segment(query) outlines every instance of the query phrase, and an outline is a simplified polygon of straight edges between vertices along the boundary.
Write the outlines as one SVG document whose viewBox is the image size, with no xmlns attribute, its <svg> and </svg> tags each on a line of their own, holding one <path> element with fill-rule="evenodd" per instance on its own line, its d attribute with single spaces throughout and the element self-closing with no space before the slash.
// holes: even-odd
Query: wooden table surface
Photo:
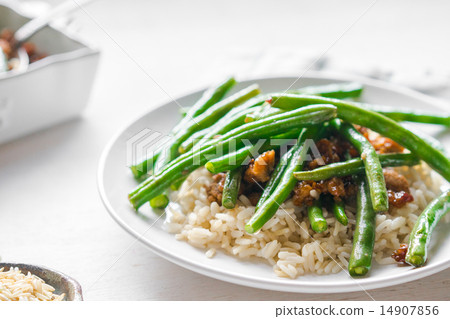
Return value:
<svg viewBox="0 0 450 319">
<path fill-rule="evenodd" d="M 392 2 L 378 1 L 363 14 L 373 1 L 283 1 L 250 1 L 243 3 L 236 0 L 217 3 L 204 0 L 182 1 L 114 1 L 98 1 L 84 11 L 77 13 L 75 19 L 81 34 L 103 50 L 102 59 L 90 104 L 81 118 L 15 141 L 0 147 L 0 255 L 4 261 L 16 261 L 46 265 L 64 272 L 79 280 L 84 289 L 86 300 L 369 300 L 364 292 L 333 294 L 298 294 L 274 292 L 238 286 L 205 277 L 177 266 L 155 255 L 122 230 L 108 215 L 99 198 L 96 183 L 97 165 L 102 149 L 114 133 L 134 117 L 164 101 L 220 79 L 226 72 L 235 72 L 243 76 L 251 75 L 255 65 L 262 66 L 271 52 L 326 52 L 345 61 L 434 68 L 450 71 L 450 42 L 440 40 L 449 38 L 450 24 L 448 18 L 449 2 L 401 1 Z M 450 300 L 450 268 L 435 275 L 403 285 L 368 291 L 375 300 Z M 276 75 L 287 71 L 278 69 L 276 61 L 265 72 Z M 450 91 L 437 92 L 440 97 L 450 98 Z"/>
</svg>

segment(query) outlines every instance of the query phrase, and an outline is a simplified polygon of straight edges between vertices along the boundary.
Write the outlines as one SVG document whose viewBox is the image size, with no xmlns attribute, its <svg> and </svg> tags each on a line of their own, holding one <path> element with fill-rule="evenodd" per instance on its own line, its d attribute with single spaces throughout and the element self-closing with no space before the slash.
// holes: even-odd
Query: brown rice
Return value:
<svg viewBox="0 0 450 319">
<path fill-rule="evenodd" d="M 207 200 L 206 188 L 212 181 L 211 174 L 202 168 L 191 174 L 178 192 L 172 193 L 172 199 L 180 204 L 181 209 L 171 206 L 167 209 L 166 227 L 168 231 L 174 233 L 178 240 L 184 240 L 196 247 L 204 249 L 207 257 L 212 258 L 219 249 L 239 258 L 258 257 L 267 261 L 278 276 L 292 278 L 309 273 L 322 274 L 333 274 L 347 268 L 352 246 L 352 239 L 355 222 L 355 208 L 351 206 L 345 207 L 350 221 L 348 226 L 344 226 L 336 221 L 333 215 L 324 210 L 324 215 L 328 223 L 328 229 L 320 234 L 312 232 L 305 210 L 295 206 L 291 200 L 287 200 L 268 223 L 256 234 L 245 233 L 244 226 L 254 212 L 254 208 L 245 196 L 240 196 L 237 207 L 229 210 Z M 441 178 L 424 163 L 413 168 L 407 167 L 396 168 L 410 181 L 410 191 L 415 200 L 399 209 L 393 208 L 387 213 L 377 215 L 376 240 L 374 250 L 374 260 L 380 264 L 390 264 L 395 262 L 390 256 L 394 249 L 398 249 L 401 243 L 407 242 L 409 234 L 419 214 L 440 192 Z"/>
</svg>

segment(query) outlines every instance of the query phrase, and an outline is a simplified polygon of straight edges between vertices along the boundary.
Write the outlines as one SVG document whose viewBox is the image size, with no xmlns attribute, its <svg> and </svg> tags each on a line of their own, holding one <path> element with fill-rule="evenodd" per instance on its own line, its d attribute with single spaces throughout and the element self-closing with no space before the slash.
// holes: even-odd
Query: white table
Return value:
<svg viewBox="0 0 450 319">
<path fill-rule="evenodd" d="M 246 71 L 250 70 L 248 55 L 274 49 L 293 50 L 310 49 L 320 52 L 328 48 L 369 5 L 372 1 L 248 1 L 244 4 L 239 1 L 212 2 L 204 0 L 184 1 L 136 1 L 101 1 L 86 9 L 91 17 L 81 12 L 76 17 L 82 34 L 103 49 L 102 61 L 91 103 L 82 118 L 16 141 L 0 147 L 0 254 L 4 260 L 47 265 L 71 275 L 81 282 L 87 300 L 352 300 L 368 300 L 367 294 L 361 293 L 311 295 L 282 293 L 247 288 L 207 278 L 169 263 L 137 243 L 111 219 L 102 205 L 96 189 L 97 164 L 101 151 L 114 132 L 138 114 L 168 99 L 167 95 L 116 46 L 115 40 L 172 96 L 177 96 L 219 79 L 224 71 L 243 67 Z M 448 33 L 450 26 L 448 19 L 449 3 L 444 1 L 404 1 L 394 2 L 378 1 L 328 52 L 349 60 L 408 64 L 412 67 L 427 65 L 450 70 L 449 52 Z M 436 275 L 400 286 L 370 291 L 375 300 L 415 300 L 450 299 L 450 268 Z M 95 19 L 109 35 L 104 32 L 91 18 Z M 450 92 L 441 92 L 442 96 L 450 97 Z M 236 56 L 248 57 L 239 60 Z"/>
</svg>

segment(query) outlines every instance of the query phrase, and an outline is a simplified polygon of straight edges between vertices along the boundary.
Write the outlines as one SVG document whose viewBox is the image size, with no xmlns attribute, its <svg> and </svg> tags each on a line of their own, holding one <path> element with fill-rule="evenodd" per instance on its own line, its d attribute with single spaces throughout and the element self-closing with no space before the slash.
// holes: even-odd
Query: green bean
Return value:
<svg viewBox="0 0 450 319">
<path fill-rule="evenodd" d="M 363 174 L 365 171 L 364 161 L 359 158 L 355 158 L 346 161 L 329 164 L 309 171 L 294 172 L 294 177 L 299 180 L 316 181 L 326 180 L 333 177 L 342 177 L 357 174 Z M 414 154 L 408 153 L 397 153 L 395 154 L 379 154 L 380 164 L 384 167 L 411 166 L 419 165 L 420 162 Z"/>
<path fill-rule="evenodd" d="M 182 128 L 180 127 L 176 128 L 176 132 L 175 136 L 168 147 L 168 151 L 161 152 L 155 163 L 154 169 L 154 173 L 158 173 L 166 164 L 178 155 L 178 148 L 181 142 L 182 142 L 194 132 L 198 130 L 198 127 L 207 127 L 210 123 L 226 113 L 232 108 L 242 103 L 260 93 L 259 88 L 255 85 L 253 85 L 214 105 L 196 117 L 194 121 L 195 123 Z M 154 202 L 150 201 L 151 205 L 157 203 L 165 203 L 160 198 Z M 163 206 L 158 208 L 164 208 Z"/>
<path fill-rule="evenodd" d="M 320 96 L 332 98 L 342 99 L 349 98 L 355 98 L 360 96 L 363 90 L 363 86 L 361 84 L 353 82 L 348 83 L 338 83 L 316 86 L 310 86 L 292 90 L 288 91 L 288 93 L 297 94 L 304 94 Z M 252 121 L 256 120 L 265 115 L 270 109 L 270 103 L 266 103 L 264 108 L 259 109 L 254 112 L 248 114 L 245 120 L 246 123 Z"/>
<path fill-rule="evenodd" d="M 202 96 L 192 107 L 187 110 L 186 117 L 196 117 L 202 114 L 212 106 L 222 100 L 231 88 L 236 84 L 236 80 L 232 77 L 230 77 L 217 85 L 213 86 L 204 92 Z M 183 128 L 183 125 L 181 123 L 177 125 L 178 129 L 176 131 Z"/>
<path fill-rule="evenodd" d="M 346 226 L 348 225 L 348 218 L 345 211 L 345 202 L 342 200 L 338 201 L 333 198 L 331 197 L 333 196 L 329 196 L 331 204 L 331 209 L 337 221 L 343 225 Z M 347 160 L 351 160 L 351 156 L 347 150 L 345 153 L 345 157 Z M 362 172 L 364 172 L 364 165 L 362 161 L 361 162 Z"/>
<path fill-rule="evenodd" d="M 285 112 L 285 110 L 283 110 L 276 108 L 270 108 L 272 107 L 266 108 L 263 112 L 262 110 L 263 106 L 260 106 L 262 107 L 256 109 L 255 112 L 256 113 L 250 113 L 246 116 L 245 121 L 245 123 L 247 123 L 276 114 L 279 114 Z"/>
<path fill-rule="evenodd" d="M 178 150 L 180 154 L 183 154 L 190 150 L 193 146 L 203 139 L 205 135 L 209 132 L 211 128 L 206 128 L 192 134 L 189 138 L 182 142 L 179 147 Z"/>
<path fill-rule="evenodd" d="M 348 269 L 351 276 L 362 276 L 368 273 L 371 267 L 372 257 L 375 239 L 376 215 L 371 202 L 370 193 L 367 180 L 362 174 L 358 176 L 354 177 L 358 188 L 357 197 L 356 227 L 353 236 L 353 246 L 349 262 Z"/>
<path fill-rule="evenodd" d="M 246 118 L 245 119 L 245 123 L 251 122 L 259 119 L 266 116 L 271 114 L 274 110 L 274 108 L 271 108 L 271 104 L 267 101 L 263 103 L 260 108 L 255 109 L 253 112 L 247 114 Z M 275 109 L 276 110 L 280 111 L 279 109 Z"/>
<path fill-rule="evenodd" d="M 348 218 L 345 211 L 345 205 L 344 201 L 337 201 L 333 199 L 331 207 L 334 215 L 337 221 L 343 225 L 346 226 L 348 225 Z"/>
<path fill-rule="evenodd" d="M 260 140 L 255 144 L 246 145 L 243 147 L 233 152 L 229 150 L 227 153 L 222 156 L 209 160 L 205 165 L 209 172 L 215 174 L 229 170 L 231 170 L 244 164 L 252 155 L 256 154 L 260 154 L 265 151 L 273 149 L 278 149 L 282 145 L 286 144 L 289 140 L 294 139 L 298 136 L 298 130 L 292 130 L 274 137 L 273 139 L 268 139 L 261 144 L 262 140 Z"/>
<path fill-rule="evenodd" d="M 361 84 L 354 82 L 349 83 L 339 83 L 317 86 L 310 86 L 288 91 L 288 93 L 297 94 L 302 94 L 313 95 L 332 98 L 340 99 L 351 98 L 357 98 L 362 94 L 363 90 L 363 86 Z"/>
<path fill-rule="evenodd" d="M 235 207 L 237 199 L 242 178 L 242 167 L 237 168 L 227 172 L 222 194 L 222 206 L 228 209 L 231 209 Z"/>
<path fill-rule="evenodd" d="M 312 228 L 314 232 L 319 233 L 321 233 L 327 229 L 327 223 L 323 215 L 323 212 L 320 200 L 316 200 L 311 206 L 308 206 L 308 218 L 310 222 Z"/>
<path fill-rule="evenodd" d="M 188 125 L 192 118 L 202 114 L 207 109 L 221 100 L 230 89 L 236 84 L 235 78 L 231 77 L 221 83 L 205 91 L 200 99 L 191 108 L 183 108 L 187 115 L 172 129 L 171 134 L 174 135 L 178 131 Z M 130 166 L 130 168 L 135 178 L 138 180 L 145 176 L 148 172 L 152 170 L 158 158 L 160 153 L 164 147 L 160 147 L 148 158 L 137 164 Z"/>
<path fill-rule="evenodd" d="M 271 219 L 279 208 L 280 206 L 287 198 L 293 190 L 297 182 L 291 173 L 302 168 L 308 152 L 309 148 L 306 141 L 314 137 L 320 129 L 316 126 L 314 127 L 306 128 L 302 129 L 298 139 L 297 144 L 293 146 L 294 150 L 291 157 L 284 170 L 283 176 L 270 196 L 260 205 L 258 209 L 245 226 L 245 230 L 249 233 L 254 233 L 263 227 L 265 223 Z"/>
<path fill-rule="evenodd" d="M 416 135 L 422 139 L 427 143 L 434 148 L 438 150 L 442 153 L 447 157 L 450 157 L 450 155 L 441 142 L 434 137 L 423 132 L 423 131 L 419 130 L 411 125 L 412 124 L 402 123 L 401 125 L 405 128 L 412 132 Z"/>
<path fill-rule="evenodd" d="M 384 212 L 388 210 L 389 204 L 388 196 L 382 167 L 378 155 L 370 142 L 359 131 L 354 128 L 352 124 L 347 123 L 337 120 L 333 120 L 331 123 L 332 127 L 338 131 L 342 135 L 358 150 L 364 163 L 365 171 L 368 180 L 373 208 L 378 212 Z"/>
<path fill-rule="evenodd" d="M 362 108 L 366 108 L 373 111 L 380 113 L 396 121 L 401 121 L 421 123 L 430 124 L 435 124 L 447 126 L 450 126 L 450 115 L 446 114 L 442 115 L 443 114 L 421 112 L 416 110 L 404 108 L 398 108 L 387 106 L 377 105 L 373 105 L 365 103 L 359 103 L 353 102 L 357 105 Z"/>
<path fill-rule="evenodd" d="M 288 93 L 297 94 L 304 94 L 320 96 L 332 98 L 342 99 L 349 98 L 354 98 L 358 97 L 362 94 L 363 90 L 363 86 L 358 83 L 352 82 L 350 83 L 337 83 L 324 85 L 304 87 L 299 89 L 289 90 Z M 248 122 L 256 120 L 265 115 L 270 109 L 270 103 L 266 103 L 265 107 L 248 114 L 245 121 Z"/>
<path fill-rule="evenodd" d="M 293 147 L 283 155 L 275 168 L 269 180 L 265 186 L 262 194 L 255 208 L 256 212 L 262 204 L 270 197 L 278 185 L 282 178 L 287 164 L 292 156 L 296 148 Z"/>
<path fill-rule="evenodd" d="M 153 169 L 154 164 L 156 161 L 160 153 L 156 150 L 151 156 L 139 163 L 135 165 L 133 165 L 129 167 L 132 172 L 135 179 L 139 181 L 145 177 L 146 177 L 147 173 L 151 172 Z"/>
<path fill-rule="evenodd" d="M 167 151 L 163 152 L 158 158 L 155 164 L 155 170 L 158 171 L 168 163 L 179 155 L 178 148 L 182 142 L 194 133 L 200 130 L 210 126 L 233 108 L 241 104 L 259 94 L 261 89 L 256 85 L 252 85 L 219 102 L 214 105 L 198 116 L 192 121 L 176 132 L 171 142 L 167 147 Z"/>
<path fill-rule="evenodd" d="M 164 193 L 157 196 L 149 200 L 149 203 L 152 208 L 161 209 L 163 209 L 167 207 L 170 201 L 169 198 L 169 192 L 167 189 Z"/>
<path fill-rule="evenodd" d="M 289 151 L 285 152 L 278 163 L 276 167 L 265 187 L 261 196 L 254 210 L 258 210 L 261 205 L 269 198 L 278 185 L 283 176 L 286 166 L 290 159 L 295 148 L 291 148 Z M 322 138 L 326 133 L 327 135 L 328 125 L 324 124 L 320 128 L 316 138 L 318 139 Z"/>
<path fill-rule="evenodd" d="M 281 114 L 272 116 L 252 123 L 248 123 L 231 131 L 217 139 L 214 145 L 203 145 L 198 149 L 194 149 L 171 162 L 163 171 L 169 171 L 176 167 L 176 170 L 181 168 L 185 165 L 185 170 L 180 170 L 179 173 L 184 175 L 189 172 L 189 169 L 194 169 L 204 164 L 208 155 L 212 158 L 218 157 L 213 154 L 217 149 L 226 152 L 231 144 L 236 145 L 236 141 L 242 143 L 242 140 L 247 139 L 265 138 L 282 134 L 296 129 L 299 131 L 303 128 L 298 125 L 308 126 L 312 126 L 333 118 L 336 114 L 336 110 L 333 106 L 325 105 L 315 105 L 310 107 Z M 151 176 L 144 181 L 133 191 L 129 195 L 130 198 L 142 191 L 148 195 L 144 188 L 153 183 L 155 179 Z M 175 180 L 171 174 L 171 183 Z M 160 181 L 157 178 L 158 186 Z M 190 164 L 191 160 L 194 163 Z"/>
<path fill-rule="evenodd" d="M 212 139 L 217 136 L 225 133 L 243 124 L 246 116 L 253 108 L 257 107 L 264 102 L 264 96 L 258 96 L 233 109 L 225 115 L 217 122 L 213 125 L 202 130 L 198 131 L 193 134 L 182 143 L 179 147 L 179 151 L 181 154 L 185 153 L 198 143 L 204 143 L 211 142 L 211 138 Z"/>
<path fill-rule="evenodd" d="M 213 154 L 218 148 L 226 152 L 229 148 L 231 143 L 242 142 L 243 139 L 267 138 L 273 136 L 295 129 L 301 130 L 303 126 L 313 126 L 331 119 L 335 117 L 336 113 L 336 108 L 328 105 L 317 105 L 298 110 L 294 110 L 242 125 L 222 136 L 212 145 L 207 145 L 197 150 L 193 149 L 170 163 L 158 174 L 149 177 L 134 190 L 129 193 L 129 201 L 136 210 L 147 201 L 152 198 L 160 194 L 172 183 L 179 178 L 188 174 L 195 169 L 203 165 L 209 160 L 208 156 L 217 157 Z"/>
<path fill-rule="evenodd" d="M 233 107 L 240 104 L 255 95 L 259 94 L 259 89 L 255 86 L 246 90 L 243 90 L 223 101 L 213 104 L 222 98 L 235 82 L 234 79 L 231 78 L 217 88 L 213 88 L 204 94 L 201 100 L 188 110 L 187 117 L 182 120 L 173 130 L 176 134 L 167 146 L 167 151 L 161 151 L 154 165 L 154 173 L 158 173 L 167 163 L 178 155 L 178 146 L 183 140 L 197 130 L 197 126 L 206 126 L 208 121 L 215 120 L 214 116 L 219 117 L 227 112 Z M 167 195 L 161 194 L 157 198 L 150 200 L 150 205 L 155 208 L 162 208 L 166 207 L 169 201 Z M 195 124 L 191 124 L 190 120 L 194 120 Z M 165 204 L 165 206 L 158 207 L 159 204 Z M 161 198 L 165 196 L 165 201 Z"/>
<path fill-rule="evenodd" d="M 407 263 L 417 267 L 422 266 L 427 261 L 428 255 L 428 247 L 431 239 L 432 233 L 441 218 L 450 211 L 450 190 L 447 190 L 429 204 L 421 214 L 417 220 L 411 232 L 406 256 L 405 260 Z"/>
<path fill-rule="evenodd" d="M 393 120 L 381 114 L 365 109 L 359 107 L 353 103 L 334 99 L 330 99 L 322 97 L 298 95 L 273 95 L 272 106 L 284 109 L 291 109 L 313 104 L 328 103 L 336 106 L 338 111 L 338 117 L 348 122 L 364 126 L 392 139 L 409 150 L 418 157 L 427 163 L 448 181 L 450 181 L 450 159 L 446 157 L 443 153 L 436 149 L 421 138 L 403 127 Z"/>
<path fill-rule="evenodd" d="M 152 208 L 161 209 L 166 207 L 169 203 L 169 199 L 167 195 L 168 194 L 162 194 L 153 198 L 149 201 L 150 205 Z"/>
<path fill-rule="evenodd" d="M 399 121 L 403 121 L 420 123 L 431 124 L 435 124 L 447 126 L 450 126 L 450 116 L 442 116 L 430 114 L 421 113 L 417 113 L 397 112 L 392 111 L 390 112 L 379 112 L 394 120 Z"/>
</svg>

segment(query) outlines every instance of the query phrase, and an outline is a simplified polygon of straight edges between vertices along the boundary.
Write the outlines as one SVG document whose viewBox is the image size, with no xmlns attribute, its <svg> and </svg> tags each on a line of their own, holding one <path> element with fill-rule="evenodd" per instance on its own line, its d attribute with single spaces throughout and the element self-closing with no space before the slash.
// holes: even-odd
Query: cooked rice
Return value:
<svg viewBox="0 0 450 319">
<path fill-rule="evenodd" d="M 40 278 L 28 272 L 27 276 L 24 274 L 16 267 L 12 267 L 8 271 L 4 271 L 4 268 L 0 268 L 0 301 L 63 301 L 65 294 L 58 295 L 54 294 L 55 288 L 47 284 Z"/>
<path fill-rule="evenodd" d="M 212 258 L 218 249 L 240 258 L 258 257 L 267 261 L 278 276 L 291 278 L 310 273 L 321 274 L 334 274 L 346 269 L 352 248 L 352 240 L 355 223 L 355 207 L 345 206 L 350 225 L 344 226 L 335 220 L 333 214 L 323 210 L 328 224 L 328 230 L 319 234 L 312 231 L 305 209 L 295 206 L 290 198 L 286 201 L 271 220 L 256 234 L 245 233 L 244 226 L 255 211 L 247 197 L 241 195 L 235 208 L 229 210 L 220 206 L 215 202 L 210 203 L 207 199 L 207 187 L 212 181 L 211 174 L 202 168 L 191 174 L 179 191 L 172 193 L 172 200 L 179 203 L 181 207 L 170 206 L 167 211 L 166 225 L 169 232 L 175 233 L 178 240 L 184 240 L 196 247 L 204 249 L 208 258 Z M 440 193 L 441 177 L 436 174 L 424 163 L 413 168 L 409 167 L 395 168 L 410 182 L 410 191 L 415 200 L 401 208 L 393 208 L 388 213 L 376 215 L 376 238 L 373 259 L 380 264 L 391 264 L 395 262 L 390 256 L 393 251 L 399 248 L 400 244 L 408 241 L 409 234 L 418 216 L 428 204 Z"/>
</svg>

